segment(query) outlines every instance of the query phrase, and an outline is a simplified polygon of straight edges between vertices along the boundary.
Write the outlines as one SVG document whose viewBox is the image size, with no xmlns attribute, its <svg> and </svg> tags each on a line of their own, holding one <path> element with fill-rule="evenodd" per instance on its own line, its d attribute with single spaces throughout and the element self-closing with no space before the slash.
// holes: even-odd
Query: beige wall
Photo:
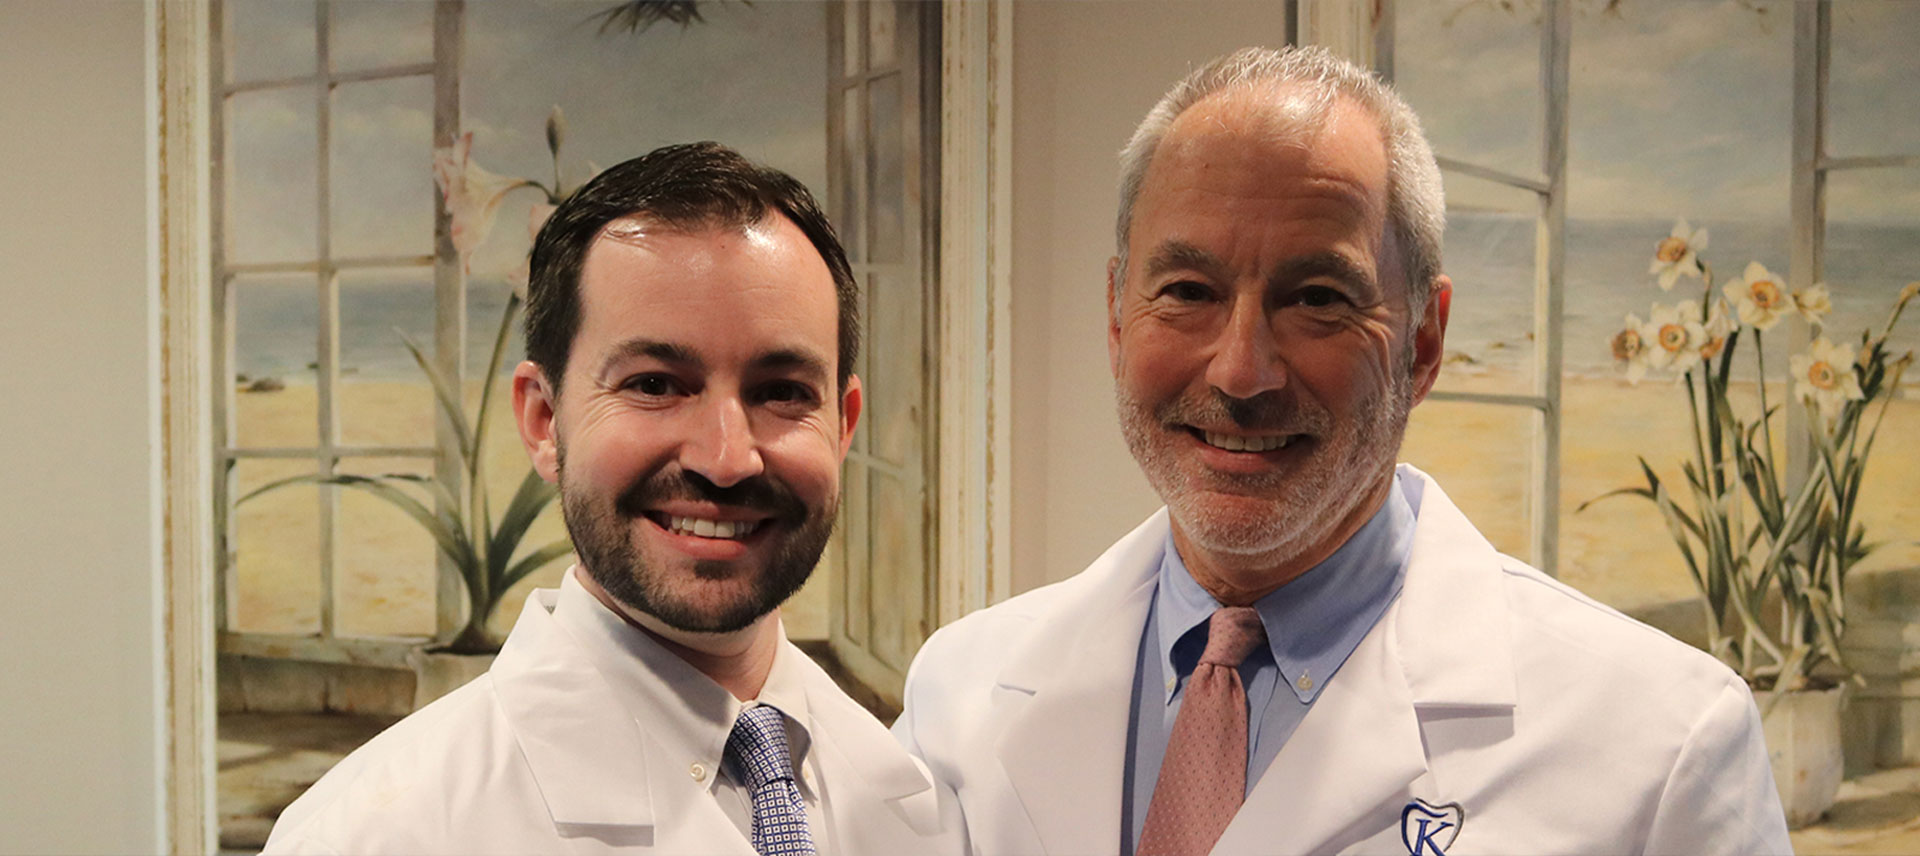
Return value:
<svg viewBox="0 0 1920 856">
<path fill-rule="evenodd" d="M 155 671 L 157 551 L 149 339 L 145 6 L 128 0 L 0 0 L 0 295 L 0 365 L 6 366 L 0 392 L 0 466 L 8 488 L 0 494 L 0 523 L 7 566 L 0 603 L 0 853 L 150 853 L 160 848 L 157 773 L 160 740 Z"/>
<path fill-rule="evenodd" d="M 1141 117 L 1175 80 L 1215 55 L 1251 44 L 1278 46 L 1285 42 L 1284 4 L 1276 2 L 1064 2 L 1060 0 L 1020 0 L 1014 3 L 1012 296 L 1013 304 L 1013 585 L 1017 592 L 1074 574 L 1160 504 L 1133 463 L 1115 421 L 1104 325 L 1104 269 L 1113 249 L 1117 152 Z"/>
</svg>

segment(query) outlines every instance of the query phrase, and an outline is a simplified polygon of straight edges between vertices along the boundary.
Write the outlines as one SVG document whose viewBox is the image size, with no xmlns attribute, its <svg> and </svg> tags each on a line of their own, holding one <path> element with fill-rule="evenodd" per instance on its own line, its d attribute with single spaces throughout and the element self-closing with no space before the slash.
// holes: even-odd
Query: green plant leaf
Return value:
<svg viewBox="0 0 1920 856">
<path fill-rule="evenodd" d="M 558 495 L 557 489 L 545 480 L 533 469 L 529 468 L 504 512 L 489 544 L 489 573 L 497 580 L 504 580 L 509 560 L 537 517 Z M 503 590 L 510 583 L 501 582 L 498 587 Z"/>
<path fill-rule="evenodd" d="M 344 474 L 326 475 L 308 474 L 279 480 L 251 491 L 236 502 L 242 502 L 271 490 L 299 483 L 335 485 L 362 491 L 379 498 L 405 513 L 426 530 L 442 551 L 458 566 L 465 568 L 476 565 L 476 557 L 464 534 L 458 526 L 448 527 L 440 516 L 417 499 L 389 483 L 393 481 L 410 481 L 419 477 L 381 476 L 373 477 Z"/>
<path fill-rule="evenodd" d="M 1617 496 L 1629 495 L 1638 496 L 1651 501 L 1655 501 L 1655 495 L 1652 489 L 1637 487 L 1629 487 L 1609 491 L 1582 503 L 1576 508 L 1576 513 L 1583 512 L 1589 507 L 1606 499 Z"/>
<path fill-rule="evenodd" d="M 561 539 L 549 543 L 533 551 L 511 565 L 504 576 L 499 590 L 503 593 L 529 574 L 552 561 L 573 552 L 573 546 L 570 540 Z"/>
<path fill-rule="evenodd" d="M 472 436 L 473 432 L 464 414 L 459 391 L 430 362 L 421 348 L 403 331 L 396 330 L 402 338 L 404 344 L 431 384 L 440 409 L 455 432 L 463 462 L 470 459 L 475 453 Z"/>
</svg>

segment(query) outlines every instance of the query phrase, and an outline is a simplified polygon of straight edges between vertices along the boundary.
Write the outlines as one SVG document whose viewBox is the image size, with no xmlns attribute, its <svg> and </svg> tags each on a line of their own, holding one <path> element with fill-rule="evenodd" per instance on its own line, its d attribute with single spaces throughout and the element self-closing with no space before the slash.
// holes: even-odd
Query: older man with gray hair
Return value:
<svg viewBox="0 0 1920 856">
<path fill-rule="evenodd" d="M 1395 461 L 1410 409 L 1430 391 L 1439 370 L 1453 284 L 1440 270 L 1444 209 L 1437 166 L 1411 109 L 1370 74 L 1321 50 L 1243 50 L 1213 61 L 1176 85 L 1147 116 L 1123 152 L 1117 253 L 1108 268 L 1109 348 L 1121 427 L 1133 456 L 1167 505 L 1078 575 L 962 619 L 930 638 L 910 673 L 896 735 L 957 793 L 976 854 L 1575 853 L 1770 853 L 1790 850 L 1749 689 L 1720 662 L 1598 604 L 1492 547 L 1427 475 Z"/>
</svg>

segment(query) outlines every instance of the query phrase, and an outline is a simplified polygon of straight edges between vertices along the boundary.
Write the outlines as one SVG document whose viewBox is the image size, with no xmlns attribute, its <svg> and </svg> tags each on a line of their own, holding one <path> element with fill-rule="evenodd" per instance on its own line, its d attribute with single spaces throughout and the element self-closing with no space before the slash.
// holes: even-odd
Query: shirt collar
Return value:
<svg viewBox="0 0 1920 856">
<path fill-rule="evenodd" d="M 1323 561 L 1255 603 L 1268 639 L 1268 649 L 1283 681 L 1303 704 L 1312 701 L 1400 591 L 1416 518 L 1396 472 L 1394 484 L 1382 506 L 1349 540 Z M 1205 625 L 1220 605 L 1193 577 L 1179 555 L 1169 529 L 1153 605 L 1158 630 L 1156 642 L 1164 675 L 1168 675 L 1163 702 L 1170 702 L 1181 680 L 1191 673 L 1206 642 Z"/>
<path fill-rule="evenodd" d="M 810 719 L 803 671 L 794 658 L 803 654 L 785 641 L 783 627 L 769 675 L 757 698 L 744 703 L 593 596 L 574 576 L 585 571 L 576 565 L 563 578 L 552 617 L 578 642 L 630 716 L 662 745 L 692 754 L 686 762 L 703 764 L 708 771 L 720 771 L 726 740 L 740 712 L 752 705 L 769 705 L 783 712 L 796 771 L 810 750 Z M 703 776 L 704 785 L 711 789 L 716 776 Z"/>
</svg>

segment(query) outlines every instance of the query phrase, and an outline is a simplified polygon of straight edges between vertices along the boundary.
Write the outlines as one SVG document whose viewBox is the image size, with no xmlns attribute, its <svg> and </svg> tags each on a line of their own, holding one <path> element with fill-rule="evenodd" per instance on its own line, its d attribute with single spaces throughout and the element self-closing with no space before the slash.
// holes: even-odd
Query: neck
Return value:
<svg viewBox="0 0 1920 856">
<path fill-rule="evenodd" d="M 1190 538 L 1176 518 L 1171 523 L 1173 539 L 1182 561 L 1195 581 L 1223 606 L 1249 606 L 1320 564 L 1352 538 L 1383 505 L 1394 482 L 1390 471 L 1388 475 L 1330 529 L 1322 533 L 1305 533 L 1312 543 L 1286 543 L 1267 551 L 1246 553 L 1207 549 Z"/>
<path fill-rule="evenodd" d="M 745 628 L 725 633 L 709 633 L 688 631 L 668 626 L 655 617 L 617 600 L 582 570 L 576 569 L 575 577 L 597 600 L 742 701 L 756 698 L 766 682 L 783 633 L 777 609 L 763 615 Z"/>
</svg>

